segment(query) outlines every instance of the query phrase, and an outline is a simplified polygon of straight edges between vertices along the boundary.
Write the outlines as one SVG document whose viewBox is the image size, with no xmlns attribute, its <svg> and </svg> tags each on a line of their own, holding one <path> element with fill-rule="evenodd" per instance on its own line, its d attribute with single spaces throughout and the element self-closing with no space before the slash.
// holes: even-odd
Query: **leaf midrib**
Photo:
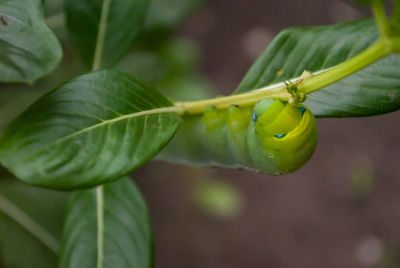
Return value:
<svg viewBox="0 0 400 268">
<path fill-rule="evenodd" d="M 104 253 L 104 227 L 103 192 L 103 186 L 101 185 L 96 188 L 96 200 L 97 222 L 97 255 L 96 268 L 102 268 Z M 101 66 L 104 43 L 107 27 L 107 21 L 111 0 L 104 0 L 102 4 L 101 16 L 100 19 L 96 44 L 93 61 L 92 70 L 100 69 Z M 72 134 L 58 140 L 65 140 L 100 126 L 104 125 L 108 123 L 113 123 L 113 119 L 116 122 L 122 120 L 126 117 L 131 119 L 130 115 L 126 115 L 106 121 L 100 123 Z M 132 115 L 135 116 L 139 116 L 138 113 Z"/>
<path fill-rule="evenodd" d="M 177 108 L 174 106 L 170 106 L 166 107 L 158 108 L 155 109 L 143 111 L 131 114 L 124 115 L 122 116 L 107 120 L 105 120 L 102 122 L 80 130 L 63 137 L 57 139 L 41 148 L 41 150 L 45 149 L 46 148 L 57 144 L 79 135 L 86 132 L 89 132 L 94 129 L 108 124 L 113 124 L 113 123 L 127 119 L 137 118 L 138 117 L 164 113 L 177 113 Z"/>
</svg>

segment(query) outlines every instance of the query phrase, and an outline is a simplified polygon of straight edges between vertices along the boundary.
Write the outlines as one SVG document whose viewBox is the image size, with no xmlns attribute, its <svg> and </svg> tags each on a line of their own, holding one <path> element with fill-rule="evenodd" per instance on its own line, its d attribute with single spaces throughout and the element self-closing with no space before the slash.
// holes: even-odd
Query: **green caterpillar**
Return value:
<svg viewBox="0 0 400 268">
<path fill-rule="evenodd" d="M 316 147 L 318 137 L 315 118 L 308 108 L 300 104 L 289 104 L 278 100 L 264 99 L 253 106 L 242 107 L 232 104 L 228 109 L 220 110 L 210 106 L 202 115 L 184 117 L 185 122 L 173 140 L 161 154 L 161 158 L 169 161 L 181 163 L 193 163 L 211 166 L 225 166 L 248 169 L 275 175 L 290 173 L 302 167 L 311 157 Z"/>
</svg>

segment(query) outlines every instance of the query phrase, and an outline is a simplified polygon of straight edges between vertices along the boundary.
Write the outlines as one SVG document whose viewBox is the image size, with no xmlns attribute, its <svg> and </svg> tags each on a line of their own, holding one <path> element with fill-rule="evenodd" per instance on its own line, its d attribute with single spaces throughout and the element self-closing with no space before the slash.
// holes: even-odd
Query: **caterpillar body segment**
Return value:
<svg viewBox="0 0 400 268">
<path fill-rule="evenodd" d="M 300 104 L 290 104 L 270 99 L 264 99 L 253 106 L 241 107 L 233 104 L 227 109 L 219 110 L 211 106 L 201 115 L 184 117 L 184 123 L 173 140 L 161 154 L 161 158 L 169 161 L 181 163 L 191 163 L 210 166 L 224 166 L 248 169 L 275 175 L 290 173 L 302 167 L 311 157 L 316 147 L 317 141 L 317 130 L 314 116 L 308 108 Z"/>
</svg>

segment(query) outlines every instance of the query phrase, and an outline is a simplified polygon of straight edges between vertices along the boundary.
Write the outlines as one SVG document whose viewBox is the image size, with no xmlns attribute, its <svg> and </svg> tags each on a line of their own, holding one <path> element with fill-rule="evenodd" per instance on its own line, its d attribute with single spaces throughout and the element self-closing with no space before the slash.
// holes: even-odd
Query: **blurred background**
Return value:
<svg viewBox="0 0 400 268">
<path fill-rule="evenodd" d="M 318 119 L 319 144 L 313 158 L 299 171 L 293 174 L 277 177 L 246 171 L 215 168 L 210 169 L 176 165 L 153 161 L 131 174 L 146 198 L 153 223 L 157 268 L 205 268 L 218 267 L 241 268 L 245 267 L 298 268 L 322 267 L 360 268 L 365 267 L 400 268 L 400 167 L 399 162 L 400 134 L 400 112 L 366 118 Z M 140 79 L 153 84 L 172 99 L 186 100 L 231 93 L 254 61 L 278 32 L 288 27 L 304 25 L 311 26 L 329 24 L 369 16 L 370 12 L 361 6 L 338 0 L 284 0 L 153 0 L 146 23 L 146 29 L 129 55 L 116 68 L 132 73 Z M 57 70 L 32 86 L 17 84 L 0 86 L 0 132 L 11 119 L 39 96 L 56 85 L 85 71 L 67 40 L 67 34 L 62 22 L 62 1 L 46 0 L 46 11 L 49 23 L 64 44 L 64 60 Z M 17 245 L 29 238 L 16 233 L 23 232 L 18 226 L 11 226 L 10 219 L 0 213 L 0 264 L 12 255 L 9 244 L 11 240 Z M 12 193 L 17 187 L 6 171 L 0 169 L 0 193 L 25 205 L 21 193 Z M 62 214 L 45 215 L 57 237 L 62 223 Z M 45 195 L 32 194 L 24 196 L 34 202 Z M 44 206 L 30 209 L 43 213 L 51 211 Z M 57 196 L 62 212 L 65 197 Z M 45 263 L 35 266 L 28 267 L 51 267 L 52 263 Z M 6 244 L 1 237 L 10 239 Z M 31 192 L 40 191 L 32 187 Z M 49 190 L 45 194 L 54 195 Z"/>
</svg>

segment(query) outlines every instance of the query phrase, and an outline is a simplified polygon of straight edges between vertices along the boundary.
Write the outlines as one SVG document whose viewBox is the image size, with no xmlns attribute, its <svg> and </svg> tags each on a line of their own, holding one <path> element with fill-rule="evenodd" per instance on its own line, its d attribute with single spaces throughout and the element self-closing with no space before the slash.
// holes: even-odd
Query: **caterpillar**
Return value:
<svg viewBox="0 0 400 268">
<path fill-rule="evenodd" d="M 224 166 L 247 169 L 274 175 L 290 173 L 300 168 L 311 158 L 316 147 L 318 138 L 315 117 L 306 106 L 299 104 L 291 104 L 276 100 L 265 98 L 254 105 L 242 107 L 237 105 L 231 105 L 228 109 L 220 110 L 213 106 L 208 107 L 202 115 L 184 117 L 184 123 L 172 141 L 161 153 L 160 158 L 169 161 L 180 163 L 193 163 L 210 166 Z"/>
</svg>

